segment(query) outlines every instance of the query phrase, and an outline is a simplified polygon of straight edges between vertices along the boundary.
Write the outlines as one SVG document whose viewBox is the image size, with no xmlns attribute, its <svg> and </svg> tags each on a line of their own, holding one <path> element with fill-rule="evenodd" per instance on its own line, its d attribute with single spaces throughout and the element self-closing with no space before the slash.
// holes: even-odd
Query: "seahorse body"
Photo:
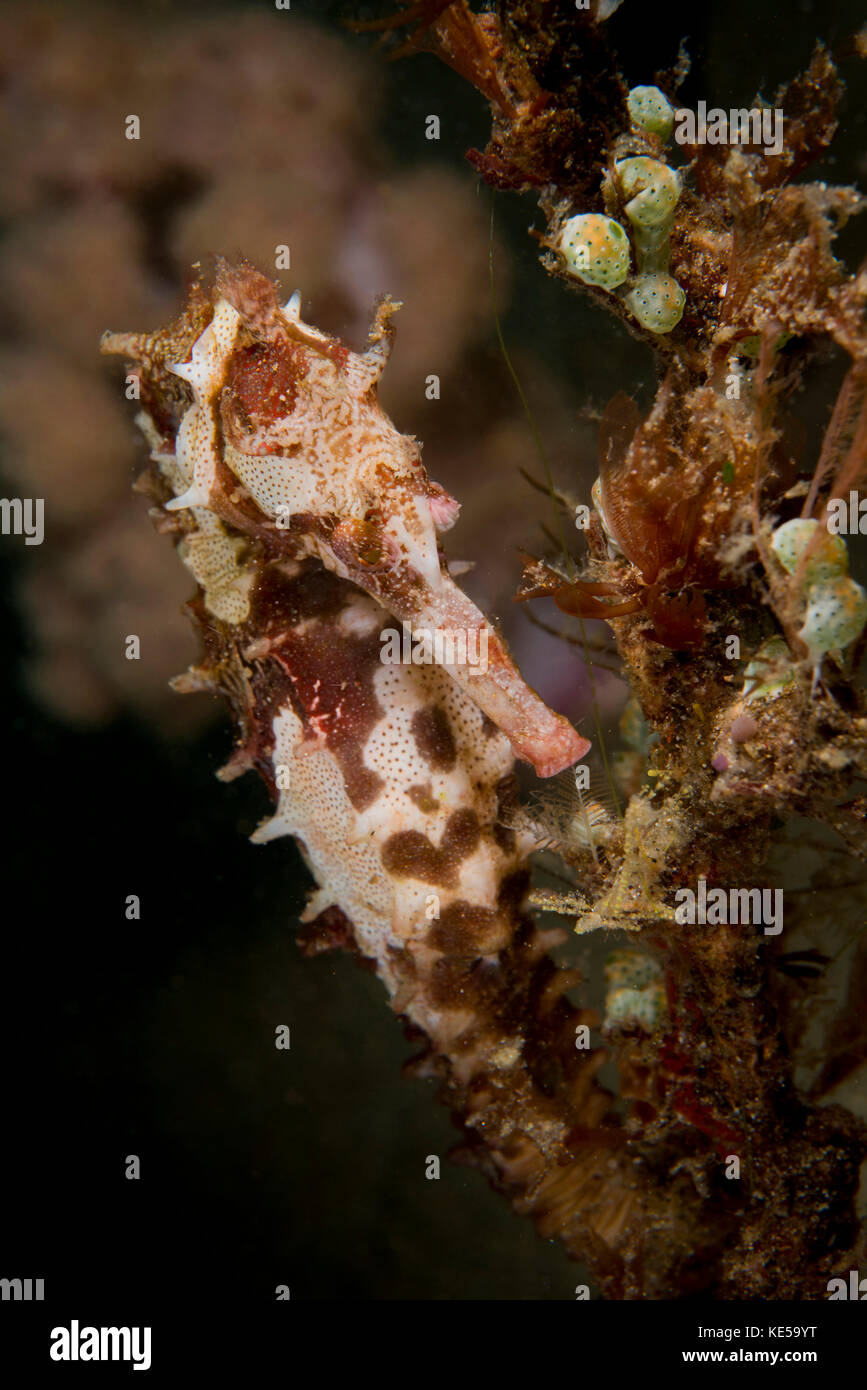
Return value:
<svg viewBox="0 0 867 1390">
<path fill-rule="evenodd" d="M 553 933 L 541 933 L 524 913 L 530 845 L 503 823 L 502 804 L 514 794 L 514 754 L 549 774 L 579 758 L 590 745 L 525 686 L 498 638 L 450 578 L 436 544 L 436 527 L 453 521 L 458 505 L 427 478 L 415 442 L 399 435 L 375 402 L 375 387 L 387 354 L 393 305 L 380 307 L 368 352 L 358 356 L 299 320 L 297 300 L 280 311 L 271 284 L 250 269 L 225 269 L 212 304 L 194 287 L 182 318 L 162 333 L 107 335 L 103 347 L 138 361 L 142 404 L 139 422 L 151 446 L 150 490 L 159 527 L 170 531 L 199 588 L 189 607 L 202 635 L 204 659 L 176 683 L 179 689 L 216 689 L 232 703 L 240 737 L 223 779 L 257 768 L 274 795 L 277 810 L 253 836 L 258 842 L 289 834 L 297 839 L 319 885 L 306 911 L 308 949 L 346 943 L 374 961 L 394 1007 L 428 1038 L 423 1067 L 443 1080 L 444 1099 L 459 1113 L 477 1160 L 493 1182 L 571 1249 L 604 1248 L 613 1288 L 624 1278 L 620 1246 L 640 1200 L 631 1157 L 610 1145 L 610 1097 L 594 1080 L 605 1053 L 576 1046 L 576 1035 L 595 1020 L 564 998 L 576 979 L 547 956 Z M 395 620 L 488 630 L 489 670 L 385 661 L 383 636 Z"/>
<path fill-rule="evenodd" d="M 497 633 L 453 581 L 439 552 L 436 533 L 454 522 L 459 505 L 425 473 L 416 441 L 399 433 L 379 406 L 375 390 L 389 353 L 395 304 L 383 300 L 376 314 L 368 350 L 360 356 L 301 320 L 299 295 L 280 308 L 274 285 L 249 267 L 221 267 L 213 310 L 180 360 L 170 361 L 162 350 L 160 390 L 168 372 L 188 384 L 189 394 L 172 439 L 162 440 L 152 414 L 142 422 L 150 433 L 154 457 L 173 492 L 164 509 L 193 519 L 184 557 L 205 591 L 206 604 L 216 617 L 238 622 L 243 615 L 249 569 L 237 546 L 238 534 L 255 534 L 283 555 L 316 555 L 328 569 L 362 588 L 398 619 L 428 630 L 484 634 L 486 669 L 457 660 L 448 666 L 449 674 L 509 737 L 515 752 L 547 777 L 574 763 L 590 746 L 562 716 L 554 714 L 522 680 Z M 106 335 L 103 350 L 152 361 L 156 343 L 137 334 Z M 215 516 L 231 529 L 215 528 Z"/>
</svg>

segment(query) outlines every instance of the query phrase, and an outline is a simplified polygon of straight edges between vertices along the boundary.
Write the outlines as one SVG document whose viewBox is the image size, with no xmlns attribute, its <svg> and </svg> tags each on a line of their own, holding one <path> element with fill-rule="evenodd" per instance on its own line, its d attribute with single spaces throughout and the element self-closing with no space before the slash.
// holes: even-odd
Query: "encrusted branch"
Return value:
<svg viewBox="0 0 867 1390">
<path fill-rule="evenodd" d="M 494 188 L 537 189 L 543 215 L 542 264 L 569 289 L 588 294 L 657 352 L 662 368 L 657 398 L 646 416 L 620 392 L 605 409 L 583 572 L 557 554 L 529 565 L 520 597 L 552 595 L 565 612 L 610 621 L 633 696 L 628 809 L 622 820 L 594 802 L 563 812 L 554 790 L 531 812 L 517 804 L 515 756 L 547 778 L 575 765 L 590 745 L 524 683 L 497 632 L 453 581 L 437 536 L 455 522 L 460 505 L 426 475 L 416 441 L 399 433 L 377 405 L 376 386 L 392 348 L 394 303 L 379 303 L 366 351 L 357 353 L 302 320 L 298 295 L 281 307 L 273 284 L 248 265 L 220 265 L 212 290 L 196 285 L 181 319 L 161 334 L 108 334 L 103 349 L 137 362 L 155 520 L 171 533 L 199 588 L 191 607 L 205 655 L 177 688 L 219 690 L 234 708 L 239 744 L 222 777 L 258 769 L 277 805 L 254 839 L 296 836 L 319 886 L 306 913 L 305 950 L 349 946 L 374 962 L 392 1004 L 424 1043 L 417 1069 L 435 1075 L 466 1129 L 469 1150 L 495 1184 L 581 1259 L 611 1296 L 824 1297 L 830 1276 L 857 1260 L 863 1237 L 854 1207 L 867 1130 L 851 1112 L 795 1085 L 788 998 L 778 979 L 817 957 L 779 951 L 782 908 L 732 922 L 718 904 L 772 900 L 765 863 L 784 817 L 811 817 L 837 829 L 856 855 L 863 852 L 864 804 L 852 786 L 867 775 L 867 703 L 855 677 L 867 615 L 867 597 L 848 573 L 848 546 L 816 512 L 864 479 L 865 274 L 850 275 L 832 252 L 834 232 L 862 206 L 855 190 L 790 181 L 829 146 L 842 87 L 829 54 L 819 46 L 807 72 L 777 94 L 782 132 L 759 101 L 750 139 L 709 139 L 709 121 L 672 108 L 681 61 L 667 87 L 626 88 L 606 45 L 604 0 L 587 10 L 520 2 L 476 13 L 463 1 L 413 4 L 378 27 L 440 55 L 491 102 L 492 142 L 469 159 Z M 547 955 L 561 934 L 540 932 L 526 914 L 532 850 L 554 844 L 576 888 L 562 900 L 582 931 L 629 932 L 630 949 L 608 959 L 607 1050 L 587 1045 L 596 1016 L 566 1001 L 578 978 Z M 804 476 L 787 443 L 787 399 L 820 347 L 832 343 L 852 361 L 817 464 Z M 620 1104 L 595 1079 L 607 1054 L 618 1064 Z M 863 1032 L 840 1026 L 847 1067 L 856 1066 Z M 678 118 L 680 156 L 666 148 Z"/>
</svg>

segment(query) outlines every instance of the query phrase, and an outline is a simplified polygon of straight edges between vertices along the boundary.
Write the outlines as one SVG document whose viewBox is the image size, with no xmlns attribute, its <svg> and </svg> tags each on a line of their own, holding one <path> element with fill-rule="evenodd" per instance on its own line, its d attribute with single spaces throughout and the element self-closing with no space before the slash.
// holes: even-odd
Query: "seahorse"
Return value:
<svg viewBox="0 0 867 1390">
<path fill-rule="evenodd" d="M 255 534 L 271 554 L 316 555 L 328 569 L 359 586 L 397 618 L 427 630 L 472 633 L 485 642 L 486 668 L 456 661 L 447 667 L 455 682 L 466 684 L 474 700 L 509 737 L 517 756 L 530 761 L 541 776 L 550 776 L 577 761 L 590 746 L 562 716 L 554 714 L 522 680 L 498 635 L 454 582 L 439 552 L 436 533 L 454 524 L 460 505 L 426 475 L 416 440 L 400 434 L 378 404 L 376 386 L 389 356 L 397 305 L 386 297 L 377 308 L 367 351 L 359 355 L 301 320 L 298 293 L 281 310 L 275 285 L 250 267 L 221 264 L 212 316 L 204 323 L 201 293 L 194 295 L 189 312 L 200 331 L 189 347 L 189 361 L 168 361 L 164 338 L 129 334 L 105 335 L 102 349 L 159 365 L 159 380 L 146 388 L 164 396 L 166 371 L 176 377 L 168 395 L 173 407 L 184 406 L 174 439 L 157 439 L 158 422 L 144 411 L 154 458 L 173 493 L 164 510 L 184 515 L 192 533 L 182 555 L 205 590 L 205 605 L 219 618 L 238 621 L 245 617 L 251 573 L 239 550 L 237 533 Z M 177 380 L 187 382 L 192 398 L 178 398 Z M 169 350 L 179 345 L 176 328 L 168 337 Z"/>
<path fill-rule="evenodd" d="M 527 758 L 546 776 L 582 757 L 590 744 L 525 685 L 498 636 L 450 577 L 435 534 L 455 520 L 458 504 L 428 478 L 415 441 L 399 434 L 376 401 L 376 386 L 389 353 L 395 304 L 385 299 L 376 311 L 368 351 L 358 354 L 301 320 L 297 295 L 281 310 L 274 285 L 250 267 L 220 265 L 212 298 L 196 284 L 177 323 L 157 334 L 106 334 L 102 348 L 137 363 L 141 408 L 138 420 L 151 448 L 151 466 L 142 485 L 157 502 L 153 519 L 171 533 L 199 588 L 188 608 L 201 633 L 205 655 L 175 686 L 219 691 L 231 703 L 240 737 L 222 779 L 256 768 L 272 792 L 277 809 L 252 838 L 295 837 L 318 885 L 305 912 L 303 938 L 308 952 L 344 944 L 373 961 L 394 1009 L 428 1039 L 420 1067 L 442 1078 L 444 1099 L 458 1111 L 478 1161 L 493 1182 L 575 1253 L 592 1253 L 613 1291 L 623 1287 L 622 1245 L 638 1227 L 641 1183 L 608 1094 L 594 1079 L 606 1053 L 586 1045 L 594 1015 L 567 1002 L 577 974 L 554 966 L 547 949 L 561 934 L 540 931 L 524 912 L 532 840 L 508 826 L 504 808 L 515 798 L 515 756 Z M 395 620 L 488 632 L 488 672 L 462 664 L 384 662 L 383 638 Z"/>
</svg>

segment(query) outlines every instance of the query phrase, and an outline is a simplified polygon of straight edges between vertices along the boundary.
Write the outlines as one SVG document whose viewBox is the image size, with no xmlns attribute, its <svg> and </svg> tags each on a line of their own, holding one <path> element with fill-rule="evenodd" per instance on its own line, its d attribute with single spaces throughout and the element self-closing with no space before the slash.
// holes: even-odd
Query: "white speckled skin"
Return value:
<svg viewBox="0 0 867 1390">
<path fill-rule="evenodd" d="M 399 434 L 375 401 L 375 387 L 388 355 L 394 304 L 380 305 L 367 352 L 357 356 L 301 320 L 297 295 L 281 310 L 242 309 L 260 290 L 260 277 L 237 287 L 236 304 L 218 293 L 212 317 L 182 360 L 167 363 L 168 372 L 190 384 L 191 402 L 181 411 L 173 448 L 146 409 L 138 417 L 161 475 L 173 492 L 164 512 L 180 515 L 179 553 L 199 583 L 204 611 L 224 625 L 225 641 L 244 664 L 232 685 L 246 688 L 241 722 L 253 727 L 259 755 L 241 756 L 226 772 L 231 776 L 265 757 L 278 808 L 252 837 L 260 844 L 282 835 L 296 836 L 319 885 L 306 916 L 312 921 L 336 907 L 351 923 L 359 949 L 374 960 L 396 1006 L 444 1044 L 461 1037 L 472 1022 L 472 1012 L 443 1010 L 425 985 L 443 952 L 440 931 L 468 952 L 488 956 L 506 947 L 519 919 L 499 902 L 504 883 L 522 870 L 530 845 L 500 825 L 500 796 L 513 768 L 513 746 L 547 772 L 571 762 L 589 746 L 525 686 L 491 630 L 493 657 L 487 674 L 432 664 L 383 664 L 381 635 L 397 616 L 425 619 L 432 627 L 480 627 L 485 620 L 455 584 L 438 554 L 435 516 L 452 525 L 458 505 L 426 477 L 415 440 Z M 286 555 L 276 566 L 285 608 L 297 618 L 273 625 L 267 610 L 254 611 L 258 586 L 274 569 L 250 543 L 258 537 Z M 388 565 L 365 569 L 353 552 L 353 523 L 373 530 Z M 267 723 L 262 727 L 258 691 L 268 684 Z M 110 350 L 131 350 L 133 338 L 110 338 Z M 252 518 L 248 536 L 237 508 L 243 501 Z M 337 578 L 316 580 L 320 562 Z M 321 591 L 319 604 L 309 602 L 309 584 Z"/>
<path fill-rule="evenodd" d="M 168 448 L 146 413 L 142 422 L 154 448 L 152 455 L 175 494 L 165 509 L 191 517 L 181 555 L 203 589 L 207 609 L 226 622 L 242 622 L 247 618 L 249 577 L 244 565 L 242 538 L 224 523 L 237 521 L 226 501 L 227 477 L 234 481 L 233 498 L 253 501 L 268 532 L 292 531 L 292 553 L 317 556 L 327 568 L 365 590 L 398 619 L 431 629 L 484 633 L 489 657 L 487 670 L 452 664 L 448 672 L 509 737 L 517 755 L 532 763 L 541 776 L 551 776 L 581 758 L 590 746 L 563 717 L 552 713 L 520 677 L 498 635 L 453 580 L 440 556 L 436 531 L 453 525 L 459 505 L 427 477 L 416 440 L 399 433 L 377 403 L 376 386 L 387 360 L 393 335 L 391 319 L 399 306 L 386 299 L 378 307 L 366 352 L 358 355 L 301 320 L 298 295 L 281 308 L 266 297 L 273 287 L 253 271 L 228 273 L 209 322 L 193 343 L 187 360 L 169 363 L 169 371 L 190 385 L 192 400 L 178 426 L 174 451 Z M 136 339 L 119 334 L 107 341 L 107 351 L 133 352 Z"/>
<path fill-rule="evenodd" d="M 529 759 L 544 776 L 573 763 L 590 746 L 524 684 L 494 632 L 488 629 L 487 670 L 383 661 L 383 636 L 399 619 L 417 627 L 482 630 L 486 622 L 453 581 L 437 548 L 436 530 L 453 524 L 458 504 L 427 478 L 415 441 L 400 435 L 377 406 L 375 386 L 387 357 L 393 304 L 380 306 L 367 352 L 357 355 L 301 321 L 297 297 L 280 310 L 271 284 L 247 266 L 221 270 L 213 306 L 195 289 L 178 321 L 155 335 L 109 334 L 102 347 L 141 363 L 141 423 L 152 449 L 148 489 L 158 503 L 157 525 L 170 532 L 200 588 L 189 606 L 203 639 L 203 662 L 174 683 L 179 689 L 219 691 L 233 706 L 240 741 L 221 779 L 258 769 L 277 805 L 253 839 L 294 835 L 317 881 L 301 937 L 308 952 L 349 945 L 374 962 L 393 1006 L 428 1038 L 424 1074 L 439 1077 L 491 1179 L 541 1222 L 563 1220 L 586 1188 L 594 1211 L 611 1162 L 609 1148 L 567 1148 L 574 1127 L 597 1126 L 609 1112 L 609 1097 L 593 1080 L 603 1055 L 575 1049 L 576 1027 L 592 1020 L 563 996 L 574 980 L 546 955 L 550 941 L 523 912 L 532 842 L 509 826 L 515 754 Z M 557 1056 L 556 1072 L 536 1074 L 546 1056 Z"/>
<path fill-rule="evenodd" d="M 335 905 L 352 923 L 358 948 L 373 961 L 397 1009 L 449 1046 L 473 1024 L 471 1012 L 445 1009 L 433 999 L 426 983 L 443 951 L 436 936 L 439 923 L 468 912 L 486 920 L 475 949 L 486 956 L 508 944 L 515 924 L 498 904 L 503 881 L 522 867 L 528 846 L 497 832 L 500 787 L 514 766 L 506 736 L 486 728 L 483 714 L 437 665 L 383 665 L 378 662 L 379 634 L 389 617 L 370 599 L 346 587 L 346 605 L 329 624 L 328 646 L 370 638 L 367 661 L 360 647 L 353 664 L 369 685 L 369 724 L 359 736 L 357 754 L 364 769 L 377 779 L 375 794 L 361 804 L 345 774 L 347 739 L 353 737 L 353 719 L 336 705 L 320 712 L 316 695 L 306 700 L 302 690 L 316 688 L 316 680 L 299 676 L 292 657 L 277 658 L 294 677 L 294 700 L 283 705 L 274 717 L 272 763 L 280 787 L 277 810 L 252 836 L 258 844 L 286 835 L 296 836 L 320 887 L 311 900 L 304 920 L 313 920 Z M 444 756 L 432 758 L 416 722 L 434 710 L 445 738 Z M 455 837 L 454 828 L 459 822 L 468 833 Z"/>
</svg>

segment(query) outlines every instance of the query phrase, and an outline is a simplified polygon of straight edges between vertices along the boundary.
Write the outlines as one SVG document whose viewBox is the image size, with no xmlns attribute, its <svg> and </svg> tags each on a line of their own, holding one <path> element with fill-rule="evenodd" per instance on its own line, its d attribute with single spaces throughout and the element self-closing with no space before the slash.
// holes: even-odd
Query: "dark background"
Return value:
<svg viewBox="0 0 867 1390">
<path fill-rule="evenodd" d="M 401 1062 L 412 1053 L 376 979 L 340 953 L 302 960 L 292 930 L 310 881 L 289 841 L 256 848 L 246 838 L 268 808 L 264 792 L 251 777 L 223 787 L 213 777 L 232 746 L 227 723 L 193 739 L 169 738 L 128 717 L 99 732 L 77 733 L 46 716 L 25 694 L 18 676 L 31 639 L 14 598 L 18 568 L 40 564 L 40 552 L 5 537 L 0 539 L 5 790 L 3 1064 L 4 1068 L 2 1277 L 43 1277 L 59 1317 L 96 1317 L 101 1301 L 121 1290 L 130 1322 L 155 1294 L 183 1303 L 197 1292 L 237 1303 L 271 1301 L 276 1284 L 288 1284 L 293 1299 L 570 1299 L 582 1273 L 489 1190 L 480 1175 L 445 1161 L 458 1136 L 429 1083 L 400 1079 Z M 628 0 L 610 23 L 629 84 L 650 81 L 686 37 L 694 66 L 680 97 L 685 104 L 748 105 L 757 87 L 769 98 L 777 84 L 806 64 L 817 34 L 834 46 L 858 25 L 857 5 L 739 3 L 647 5 Z M 651 385 L 652 363 L 624 332 L 572 296 L 566 314 L 562 288 L 546 279 L 524 237 L 533 201 L 499 198 L 497 216 L 515 248 L 517 281 L 507 331 L 529 335 L 576 396 Z M 413 163 L 424 111 L 449 111 L 449 135 L 436 154 L 458 168 L 466 145 L 486 143 L 487 116 L 483 100 L 429 57 L 380 68 L 386 94 L 382 130 L 398 161 Z M 849 91 L 843 133 L 825 175 L 841 182 L 857 179 L 864 134 L 863 91 Z M 383 12 L 377 4 L 302 4 L 292 6 L 325 24 Z M 272 1039 L 279 1023 L 291 1026 L 291 1051 L 276 1051 Z M 425 1159 L 435 1153 L 443 1160 L 440 1182 L 425 1180 Z M 125 898 L 141 897 L 141 921 L 125 920 Z M 128 1154 L 141 1157 L 141 1180 L 123 1176 Z M 166 565 L 177 563 L 166 541 Z"/>
</svg>

